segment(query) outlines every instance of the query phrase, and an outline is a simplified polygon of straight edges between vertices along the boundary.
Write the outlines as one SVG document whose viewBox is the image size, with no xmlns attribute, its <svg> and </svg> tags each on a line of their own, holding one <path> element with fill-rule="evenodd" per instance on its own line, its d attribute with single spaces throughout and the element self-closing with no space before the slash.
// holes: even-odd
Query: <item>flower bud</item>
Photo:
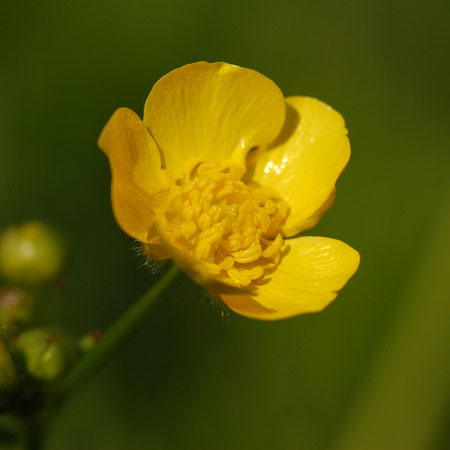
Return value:
<svg viewBox="0 0 450 450">
<path fill-rule="evenodd" d="M 74 343 L 57 328 L 50 327 L 48 328 L 38 328 L 26 331 L 18 336 L 15 344 L 18 351 L 22 356 L 24 360 L 26 370 L 31 377 L 41 381 L 49 382 L 54 381 L 60 378 L 67 372 L 77 359 L 77 351 Z"/>
<path fill-rule="evenodd" d="M 67 268 L 67 246 L 58 232 L 40 222 L 29 222 L 21 225 L 10 227 L 4 231 L 0 237 L 0 271 L 9 282 L 34 286 L 47 283 L 55 279 Z"/>
<path fill-rule="evenodd" d="M 16 370 L 7 348 L 6 344 L 0 339 L 0 394 L 10 391 L 17 383 L 17 375 Z"/>
<path fill-rule="evenodd" d="M 28 325 L 32 320 L 34 316 L 36 304 L 36 297 L 30 292 L 28 292 L 18 287 L 5 287 L 0 289 L 0 328 L 8 330 L 19 326 Z"/>
<path fill-rule="evenodd" d="M 82 353 L 86 353 L 94 347 L 96 343 L 100 340 L 103 334 L 101 331 L 94 331 L 92 332 L 87 334 L 81 337 L 78 341 L 78 347 Z"/>
</svg>

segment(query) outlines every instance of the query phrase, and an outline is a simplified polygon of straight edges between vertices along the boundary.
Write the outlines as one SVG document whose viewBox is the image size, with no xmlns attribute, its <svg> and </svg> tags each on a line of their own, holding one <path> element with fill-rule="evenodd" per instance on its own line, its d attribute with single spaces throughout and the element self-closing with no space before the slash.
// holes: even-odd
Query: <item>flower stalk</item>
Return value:
<svg viewBox="0 0 450 450">
<path fill-rule="evenodd" d="M 156 301 L 160 296 L 170 285 L 179 274 L 179 270 L 176 265 L 172 265 L 160 280 L 154 285 L 139 299 L 132 305 L 128 311 L 119 318 L 96 344 L 80 361 L 57 389 L 56 393 L 59 404 L 64 398 L 92 375 L 120 349 L 147 321 L 152 311 Z"/>
</svg>

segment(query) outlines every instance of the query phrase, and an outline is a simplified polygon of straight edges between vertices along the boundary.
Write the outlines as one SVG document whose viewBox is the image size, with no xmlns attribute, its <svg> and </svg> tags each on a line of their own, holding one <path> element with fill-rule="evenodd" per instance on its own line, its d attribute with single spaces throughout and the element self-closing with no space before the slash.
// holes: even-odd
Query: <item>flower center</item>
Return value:
<svg viewBox="0 0 450 450">
<path fill-rule="evenodd" d="M 263 276 L 268 268 L 279 262 L 283 239 L 279 232 L 287 214 L 287 206 L 272 193 L 265 192 L 260 188 L 246 184 L 241 180 L 242 172 L 232 161 L 221 163 L 203 163 L 198 166 L 196 173 L 171 188 L 165 201 L 159 208 L 156 214 L 156 220 L 161 231 L 169 242 L 180 250 L 206 263 L 211 273 L 219 278 L 229 278 L 238 286 L 250 286 Z"/>
</svg>

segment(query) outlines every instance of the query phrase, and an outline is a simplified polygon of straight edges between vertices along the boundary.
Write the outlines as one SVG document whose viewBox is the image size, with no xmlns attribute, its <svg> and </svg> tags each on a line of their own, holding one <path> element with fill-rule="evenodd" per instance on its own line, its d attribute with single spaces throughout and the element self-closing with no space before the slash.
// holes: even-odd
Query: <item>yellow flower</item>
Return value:
<svg viewBox="0 0 450 450">
<path fill-rule="evenodd" d="M 153 259 L 172 259 L 197 282 L 237 313 L 254 319 L 275 320 L 321 310 L 332 301 L 359 266 L 359 254 L 343 242 L 323 237 L 295 237 L 301 232 L 315 225 L 334 200 L 336 181 L 349 159 L 350 147 L 344 122 L 340 114 L 318 100 L 305 97 L 284 97 L 279 88 L 269 79 L 255 71 L 224 63 L 196 62 L 174 70 L 160 79 L 154 86 L 146 100 L 143 121 L 130 109 L 120 108 L 112 116 L 99 138 L 99 145 L 109 158 L 112 174 L 112 205 L 117 222 L 126 233 L 143 243 L 144 252 Z"/>
</svg>

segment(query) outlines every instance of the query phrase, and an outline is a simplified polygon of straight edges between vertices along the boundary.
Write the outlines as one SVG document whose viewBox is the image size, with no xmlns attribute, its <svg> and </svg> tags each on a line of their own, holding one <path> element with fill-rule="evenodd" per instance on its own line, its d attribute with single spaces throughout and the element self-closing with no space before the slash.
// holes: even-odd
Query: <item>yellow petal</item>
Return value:
<svg viewBox="0 0 450 450">
<path fill-rule="evenodd" d="M 280 263 L 269 276 L 270 280 L 260 286 L 255 294 L 224 294 L 220 296 L 225 304 L 238 313 L 250 318 L 265 320 L 276 320 L 286 318 L 305 313 L 317 312 L 321 310 L 337 297 L 337 293 L 357 270 L 360 260 L 359 253 L 341 241 L 322 237 L 302 237 L 287 240 L 288 245 L 285 254 Z"/>
<path fill-rule="evenodd" d="M 114 214 L 117 221 L 121 228 L 132 237 L 142 242 L 148 242 L 147 233 L 153 221 L 154 211 L 157 201 L 157 193 L 162 191 L 166 186 L 161 171 L 161 165 L 159 151 L 140 118 L 131 110 L 127 108 L 120 108 L 112 116 L 103 130 L 98 141 L 98 146 L 108 155 L 112 174 L 111 195 Z"/>
<path fill-rule="evenodd" d="M 233 157 L 242 162 L 246 152 L 253 146 L 270 143 L 278 134 L 284 121 L 285 111 L 284 98 L 279 88 L 270 80 L 256 71 L 224 63 L 216 63 L 196 62 L 174 70 L 163 77 L 155 84 L 148 97 L 145 106 L 144 121 L 164 155 L 165 166 L 173 171 L 176 177 L 181 176 L 185 165 L 194 161 L 222 161 Z"/>
<path fill-rule="evenodd" d="M 267 151 L 259 153 L 254 171 L 253 180 L 262 185 L 273 187 L 288 204 L 290 211 L 283 229 L 285 236 L 292 236 L 315 225 L 327 209 L 332 205 L 334 198 L 334 187 L 337 179 L 347 163 L 350 156 L 350 146 L 344 121 L 341 115 L 330 107 L 316 99 L 301 97 L 291 97 L 286 99 L 287 107 L 285 125 L 280 135 Z"/>
</svg>

